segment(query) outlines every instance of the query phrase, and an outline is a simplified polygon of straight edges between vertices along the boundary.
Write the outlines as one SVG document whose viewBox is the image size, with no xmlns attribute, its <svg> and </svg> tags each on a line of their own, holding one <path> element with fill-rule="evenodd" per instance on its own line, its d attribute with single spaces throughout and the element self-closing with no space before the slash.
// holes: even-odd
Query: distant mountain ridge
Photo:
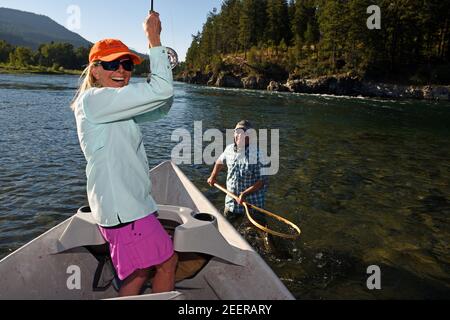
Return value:
<svg viewBox="0 0 450 320">
<path fill-rule="evenodd" d="M 76 47 L 89 47 L 93 44 L 76 33 L 67 29 L 48 17 L 46 16 L 18 10 L 0 7 L 0 40 L 4 40 L 12 45 L 29 47 L 35 50 L 42 44 L 52 42 L 61 42 L 70 43 Z"/>
</svg>

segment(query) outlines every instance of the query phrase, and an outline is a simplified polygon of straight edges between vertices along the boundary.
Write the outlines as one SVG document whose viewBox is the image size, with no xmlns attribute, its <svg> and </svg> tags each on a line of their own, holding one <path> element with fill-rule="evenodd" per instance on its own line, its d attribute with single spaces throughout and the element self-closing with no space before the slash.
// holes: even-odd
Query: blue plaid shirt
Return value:
<svg viewBox="0 0 450 320">
<path fill-rule="evenodd" d="M 265 195 L 268 185 L 268 180 L 267 176 L 261 174 L 261 170 L 263 166 L 261 162 L 261 155 L 258 150 L 246 148 L 245 153 L 235 149 L 235 145 L 233 144 L 227 147 L 224 152 L 219 158 L 217 162 L 221 164 L 226 164 L 228 169 L 227 180 L 227 189 L 235 194 L 239 196 L 244 191 L 255 184 L 260 180 L 262 180 L 264 185 L 261 189 L 254 193 L 247 195 L 244 200 L 249 203 L 261 208 L 264 208 L 265 202 Z M 239 204 L 227 195 L 225 201 L 225 208 L 236 214 L 241 214 L 245 212 L 245 208 Z M 251 153 L 250 151 L 256 151 Z"/>
</svg>

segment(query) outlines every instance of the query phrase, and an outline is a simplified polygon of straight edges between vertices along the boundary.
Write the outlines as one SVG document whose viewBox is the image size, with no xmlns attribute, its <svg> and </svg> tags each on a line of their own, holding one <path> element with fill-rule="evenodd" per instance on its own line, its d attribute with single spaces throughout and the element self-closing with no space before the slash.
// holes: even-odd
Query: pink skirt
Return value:
<svg viewBox="0 0 450 320">
<path fill-rule="evenodd" d="M 104 238 L 109 243 L 112 261 L 120 280 L 124 280 L 138 270 L 145 269 L 162 264 L 171 258 L 174 254 L 173 243 L 171 239 L 157 218 L 156 213 L 151 215 L 120 228 L 115 229 L 99 227 Z"/>
</svg>

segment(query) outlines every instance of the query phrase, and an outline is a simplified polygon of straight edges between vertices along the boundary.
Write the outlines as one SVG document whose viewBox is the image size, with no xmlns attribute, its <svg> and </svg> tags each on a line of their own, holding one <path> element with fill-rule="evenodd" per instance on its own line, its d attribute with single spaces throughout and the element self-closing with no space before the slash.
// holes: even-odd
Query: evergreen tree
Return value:
<svg viewBox="0 0 450 320">
<path fill-rule="evenodd" d="M 197 35 L 192 35 L 193 40 L 192 41 L 191 45 L 188 50 L 186 56 L 186 63 L 189 69 L 193 70 L 197 71 L 196 70 L 200 68 L 199 63 L 198 65 L 199 55 L 199 51 L 201 39 L 201 33 L 199 32 L 198 31 Z"/>
<path fill-rule="evenodd" d="M 211 57 L 214 55 L 217 50 L 216 45 L 217 47 L 217 30 L 215 25 L 216 21 L 216 17 L 213 13 L 209 13 L 206 23 L 204 25 L 202 33 L 202 40 L 199 47 L 200 55 L 200 59 L 205 62 L 209 62 Z"/>
<path fill-rule="evenodd" d="M 245 51 L 256 43 L 256 17 L 257 19 L 256 13 L 257 7 L 256 9 L 256 4 L 258 0 L 242 0 L 242 8 L 240 16 L 239 31 L 239 39 L 240 47 Z"/>
<path fill-rule="evenodd" d="M 288 11 L 288 6 L 286 0 L 267 0 L 267 25 L 266 30 L 267 38 L 272 41 L 275 45 L 279 45 L 282 39 L 284 39 L 286 43 L 290 43 L 291 39 L 291 34 L 289 26 Z"/>
<path fill-rule="evenodd" d="M 337 1 L 331 1 L 321 0 L 319 6 L 319 11 L 318 18 L 320 30 L 322 35 L 321 40 L 321 47 L 325 56 L 329 58 L 329 68 L 331 72 L 335 72 L 338 66 L 337 62 L 342 58 L 348 44 L 348 31 L 351 24 L 350 18 L 349 9 L 345 2 L 341 0 Z"/>
<path fill-rule="evenodd" d="M 0 61 L 1 63 L 5 63 L 8 62 L 10 53 L 15 49 L 10 45 L 10 44 L 3 40 L 0 40 Z"/>
<path fill-rule="evenodd" d="M 10 64 L 17 66 L 25 66 L 33 65 L 34 63 L 34 56 L 33 52 L 30 48 L 26 47 L 18 47 L 11 51 L 9 56 Z"/>
<path fill-rule="evenodd" d="M 69 43 L 55 43 L 51 42 L 53 43 L 41 45 L 38 50 L 39 64 L 44 66 L 51 67 L 55 66 L 62 67 L 66 69 L 74 69 L 79 67 L 73 45 Z"/>
<path fill-rule="evenodd" d="M 221 29 L 219 32 L 223 42 L 224 53 L 234 53 L 238 52 L 240 46 L 239 41 L 239 31 L 241 8 L 241 0 L 224 0 L 221 11 L 221 24 L 220 22 Z"/>
<path fill-rule="evenodd" d="M 255 11 L 255 20 L 254 18 L 255 28 L 256 40 L 255 44 L 258 44 L 263 43 L 267 41 L 266 35 L 267 21 L 268 20 L 267 15 L 267 0 L 256 0 L 255 3 L 256 8 Z"/>
<path fill-rule="evenodd" d="M 88 63 L 90 48 L 80 47 L 75 50 L 76 64 L 76 69 L 84 69 L 84 68 Z"/>
<path fill-rule="evenodd" d="M 308 22 L 307 10 L 305 4 L 306 0 L 296 0 L 294 5 L 293 16 L 291 23 L 291 27 L 294 38 L 296 38 L 299 43 L 304 43 L 305 39 L 305 34 L 307 30 Z"/>
</svg>

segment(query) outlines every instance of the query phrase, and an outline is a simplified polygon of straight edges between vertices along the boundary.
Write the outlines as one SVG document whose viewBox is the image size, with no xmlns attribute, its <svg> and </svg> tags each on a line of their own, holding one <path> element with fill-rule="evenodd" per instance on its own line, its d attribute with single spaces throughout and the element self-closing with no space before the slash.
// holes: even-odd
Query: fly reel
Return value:
<svg viewBox="0 0 450 320">
<path fill-rule="evenodd" d="M 176 68 L 179 63 L 178 55 L 176 51 L 173 49 L 169 47 L 166 47 L 168 54 L 169 62 L 172 69 L 172 70 Z"/>
</svg>

